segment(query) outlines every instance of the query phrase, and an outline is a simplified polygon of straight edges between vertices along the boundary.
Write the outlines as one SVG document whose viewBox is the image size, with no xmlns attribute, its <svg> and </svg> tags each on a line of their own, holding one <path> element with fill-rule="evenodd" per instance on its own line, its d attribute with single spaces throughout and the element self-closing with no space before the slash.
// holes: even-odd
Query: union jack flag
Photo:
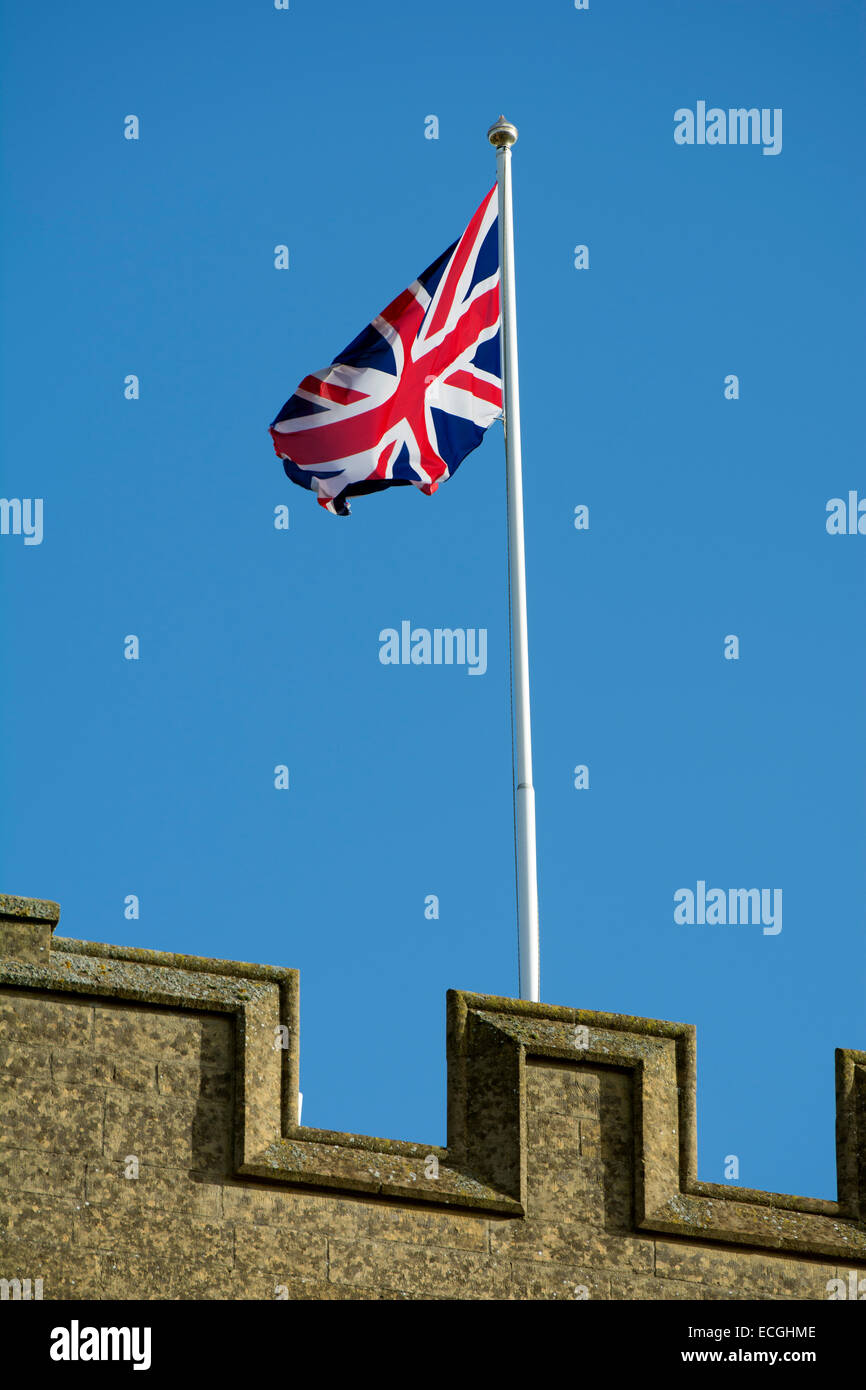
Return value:
<svg viewBox="0 0 866 1390">
<path fill-rule="evenodd" d="M 495 185 L 474 215 L 465 232 L 339 354 L 328 367 L 306 376 L 269 427 L 276 451 L 290 480 L 316 492 L 319 504 L 340 516 L 350 514 L 348 498 L 397 485 L 413 485 L 428 495 L 454 473 L 465 456 L 480 444 L 485 429 L 502 414 L 497 206 Z"/>
</svg>

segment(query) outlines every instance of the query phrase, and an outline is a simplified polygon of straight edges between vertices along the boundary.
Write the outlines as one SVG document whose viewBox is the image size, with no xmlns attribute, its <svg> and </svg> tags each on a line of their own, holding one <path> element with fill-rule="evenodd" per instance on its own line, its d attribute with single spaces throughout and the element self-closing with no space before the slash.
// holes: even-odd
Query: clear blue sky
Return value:
<svg viewBox="0 0 866 1390">
<path fill-rule="evenodd" d="M 547 1002 L 689 1022 L 698 1025 L 700 1177 L 721 1182 L 726 1154 L 738 1155 L 743 1185 L 834 1197 L 834 1046 L 866 1047 L 864 536 L 828 536 L 826 501 L 866 487 L 863 453 L 864 305 L 864 8 L 853 0 L 659 0 L 477 4 L 241 2 L 33 6 L 4 6 L 2 496 L 45 499 L 43 544 L 0 535 L 3 607 L 2 890 L 60 900 L 64 935 L 301 968 L 304 1119 L 309 1124 L 433 1143 L 445 1141 L 445 989 L 516 995 L 502 433 L 499 425 L 432 499 L 407 488 L 356 500 L 350 520 L 330 516 L 285 479 L 266 427 L 303 375 L 322 366 L 459 234 L 496 174 L 485 131 L 501 110 L 521 128 L 514 159 L 530 629 L 542 925 L 542 995 Z M 380 665 L 378 632 L 407 618 L 416 625 L 487 628 L 489 671 Z M 673 892 L 701 880 L 710 886 L 782 888 L 783 931 L 674 923 Z M 674 144 L 674 110 L 707 105 L 783 109 L 783 151 Z M 290 531 L 273 530 L 273 508 L 289 503 Z M 125 635 L 140 637 L 140 661 L 123 659 Z M 740 660 L 723 659 L 725 635 L 740 636 Z M 574 245 L 589 245 L 590 269 L 573 269 Z M 274 270 L 274 246 L 289 245 L 290 270 Z M 274 789 L 274 765 L 289 765 L 290 790 Z M 425 895 L 439 895 L 440 920 L 424 920 Z M 576 764 L 590 766 L 590 789 L 573 789 Z M 122 138 L 126 115 L 140 117 L 140 140 Z M 127 374 L 140 376 L 140 400 L 123 399 Z M 140 896 L 140 920 L 124 919 L 126 895 Z M 723 399 L 729 373 L 740 376 L 740 400 Z M 572 526 L 579 503 L 590 506 L 590 530 Z M 439 117 L 439 140 L 424 139 L 426 116 Z"/>
</svg>

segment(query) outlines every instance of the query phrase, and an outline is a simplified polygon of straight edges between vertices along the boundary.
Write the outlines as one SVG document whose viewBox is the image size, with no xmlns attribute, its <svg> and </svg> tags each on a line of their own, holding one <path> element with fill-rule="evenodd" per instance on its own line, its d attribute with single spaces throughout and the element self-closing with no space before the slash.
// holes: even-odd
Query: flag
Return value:
<svg viewBox="0 0 866 1390">
<path fill-rule="evenodd" d="M 486 428 L 502 414 L 497 191 L 495 185 L 474 215 L 465 232 L 343 350 L 329 366 L 305 377 L 270 426 L 274 447 L 290 480 L 316 492 L 320 505 L 341 516 L 350 514 L 348 498 L 393 486 L 412 485 L 430 496 L 480 442 Z"/>
</svg>

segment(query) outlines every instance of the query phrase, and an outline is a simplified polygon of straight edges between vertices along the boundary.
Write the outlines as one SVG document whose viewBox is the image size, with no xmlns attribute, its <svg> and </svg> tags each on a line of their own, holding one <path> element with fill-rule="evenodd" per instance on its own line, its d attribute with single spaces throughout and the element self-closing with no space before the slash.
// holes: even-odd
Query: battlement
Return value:
<svg viewBox="0 0 866 1390">
<path fill-rule="evenodd" d="M 691 1026 L 451 991 L 447 996 L 448 1140 L 446 1148 L 315 1129 L 298 1124 L 299 976 L 295 970 L 124 948 L 56 937 L 57 904 L 0 896 L 0 1279 L 43 1278 L 45 1298 L 741 1298 L 826 1298 L 828 1282 L 866 1264 L 866 1052 L 836 1052 L 838 1199 L 834 1202 L 702 1183 L 696 1178 L 695 1031 Z"/>
</svg>

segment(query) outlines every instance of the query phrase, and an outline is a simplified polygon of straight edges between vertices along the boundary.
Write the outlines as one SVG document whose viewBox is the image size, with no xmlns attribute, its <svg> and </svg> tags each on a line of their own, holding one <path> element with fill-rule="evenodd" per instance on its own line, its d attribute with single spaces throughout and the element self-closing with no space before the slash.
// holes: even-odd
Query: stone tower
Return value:
<svg viewBox="0 0 866 1390">
<path fill-rule="evenodd" d="M 786 1196 L 699 1182 L 696 1175 L 695 1034 L 692 1026 L 453 992 L 448 995 L 448 1146 L 443 1148 L 302 1127 L 298 1123 L 298 973 L 293 970 L 139 950 L 55 937 L 60 908 L 51 902 L 0 896 L 0 1297 L 40 1296 L 46 1299 L 674 1299 L 825 1299 L 838 1287 L 866 1289 L 866 1053 L 842 1050 L 836 1053 L 838 1201 Z"/>
</svg>

